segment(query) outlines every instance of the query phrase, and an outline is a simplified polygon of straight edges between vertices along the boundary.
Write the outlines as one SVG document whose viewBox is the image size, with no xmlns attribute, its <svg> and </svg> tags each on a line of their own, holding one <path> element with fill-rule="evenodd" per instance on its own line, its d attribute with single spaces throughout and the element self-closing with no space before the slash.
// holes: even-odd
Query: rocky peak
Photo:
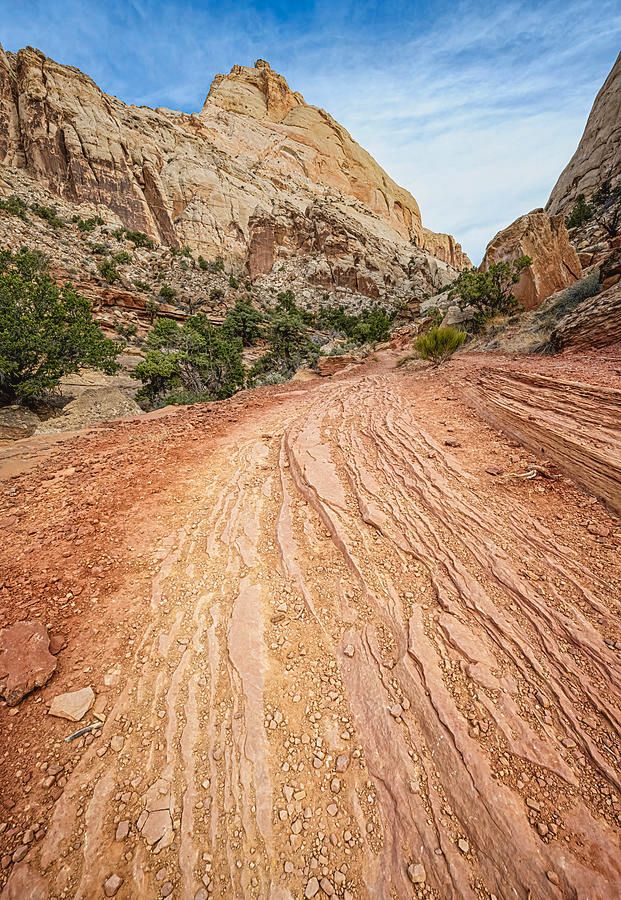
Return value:
<svg viewBox="0 0 621 900">
<path fill-rule="evenodd" d="M 305 104 L 301 94 L 290 89 L 285 78 L 273 70 L 267 61 L 260 59 L 255 62 L 254 67 L 235 65 L 228 75 L 219 74 L 215 76 L 203 107 L 203 112 L 212 106 L 260 120 L 268 120 L 272 122 L 283 122 L 294 108 Z"/>
<path fill-rule="evenodd" d="M 551 194 L 546 208 L 550 214 L 567 213 L 578 195 L 582 193 L 589 197 L 608 179 L 615 185 L 621 178 L 621 52 L 595 100 L 583 134 L 575 153 L 559 178 Z"/>
</svg>

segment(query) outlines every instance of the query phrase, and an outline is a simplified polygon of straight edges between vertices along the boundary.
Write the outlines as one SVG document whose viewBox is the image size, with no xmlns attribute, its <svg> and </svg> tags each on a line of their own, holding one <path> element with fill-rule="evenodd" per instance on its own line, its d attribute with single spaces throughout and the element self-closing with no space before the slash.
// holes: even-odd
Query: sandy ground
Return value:
<svg viewBox="0 0 621 900">
<path fill-rule="evenodd" d="M 381 361 L 345 375 L 242 394 L 229 401 L 100 427 L 86 434 L 0 450 L 0 626 L 36 616 L 67 641 L 52 680 L 13 709 L 0 706 L 0 845 L 2 898 L 312 898 L 611 898 L 621 895 L 620 690 L 621 529 L 607 507 L 566 477 L 525 479 L 535 454 L 486 423 L 473 398 L 483 367 L 593 386 L 570 421 L 598 434 L 597 451 L 605 461 L 618 452 L 621 416 L 603 422 L 592 399 L 601 387 L 613 412 L 621 382 L 619 357 L 532 359 L 463 356 L 441 370 L 396 368 L 388 353 Z M 80 725 L 106 717 L 101 729 L 69 744 L 63 739 L 79 726 L 46 714 L 53 696 L 89 685 L 98 699 Z M 615 490 L 621 459 L 608 470 L 601 490 Z M 548 419 L 534 438 L 545 444 Z M 538 419 L 535 384 L 531 425 Z M 571 407 L 572 387 L 561 391 Z"/>
</svg>

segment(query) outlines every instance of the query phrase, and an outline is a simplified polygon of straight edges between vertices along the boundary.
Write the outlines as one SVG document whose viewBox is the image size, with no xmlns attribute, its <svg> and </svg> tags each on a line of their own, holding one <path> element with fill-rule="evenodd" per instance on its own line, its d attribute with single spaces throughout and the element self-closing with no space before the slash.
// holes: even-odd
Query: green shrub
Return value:
<svg viewBox="0 0 621 900">
<path fill-rule="evenodd" d="M 90 366 L 111 374 L 118 369 L 116 358 L 120 348 L 116 342 L 105 338 L 93 320 L 90 305 L 70 284 L 59 286 L 54 283 L 47 272 L 47 261 L 43 254 L 23 248 L 16 254 L 0 250 L 0 403 L 11 403 L 32 401 L 53 390 L 64 375 L 77 372 L 82 366 Z"/>
<path fill-rule="evenodd" d="M 120 228 L 114 232 L 114 236 L 119 240 L 125 239 L 132 242 L 137 248 L 141 247 L 149 249 L 154 249 L 155 245 L 154 241 L 148 237 L 145 233 L 139 231 L 135 231 L 124 228 Z"/>
<path fill-rule="evenodd" d="M 72 222 L 77 225 L 78 229 L 83 233 L 89 233 L 93 231 L 95 227 L 100 226 L 104 224 L 104 220 L 98 216 L 87 219 L 84 219 L 76 215 L 72 217 Z"/>
<path fill-rule="evenodd" d="M 585 195 L 581 193 L 576 198 L 576 200 L 569 215 L 566 219 L 566 224 L 568 228 L 578 227 L 591 219 L 593 215 L 593 211 L 590 205 L 586 202 Z"/>
<path fill-rule="evenodd" d="M 148 283 L 138 279 L 133 282 L 135 288 L 141 292 L 146 293 L 150 292 L 151 288 Z"/>
<path fill-rule="evenodd" d="M 228 282 L 229 282 L 229 286 L 233 289 L 237 289 L 239 286 L 239 282 L 237 278 L 232 274 L 230 274 Z"/>
<path fill-rule="evenodd" d="M 145 310 L 149 316 L 151 325 L 153 324 L 155 317 L 159 310 L 159 304 L 155 299 L 149 298 L 145 304 Z"/>
<path fill-rule="evenodd" d="M 224 272 L 225 267 L 222 257 L 217 257 L 212 261 L 206 261 L 203 256 L 198 256 L 198 263 L 202 271 L 207 271 L 213 274 Z"/>
<path fill-rule="evenodd" d="M 140 363 L 132 374 L 144 383 L 139 396 L 150 403 L 168 402 L 168 397 L 178 397 L 180 391 L 206 400 L 223 399 L 230 396 L 243 386 L 245 374 L 242 359 L 242 342 L 229 336 L 223 329 L 210 325 L 203 316 L 194 316 L 181 325 L 169 319 L 158 318 L 147 339 L 147 351 L 144 361 Z"/>
<path fill-rule="evenodd" d="M 461 298 L 464 304 L 472 306 L 476 309 L 476 316 L 473 324 L 476 331 L 487 319 L 495 315 L 509 313 L 516 309 L 518 305 L 512 291 L 514 285 L 518 283 L 525 269 L 529 267 L 532 261 L 530 257 L 524 255 L 514 260 L 491 264 L 487 270 L 474 269 L 462 271 L 450 287 L 449 298 Z"/>
<path fill-rule="evenodd" d="M 160 289 L 159 296 L 164 300 L 168 302 L 173 300 L 177 296 L 177 292 L 174 288 L 167 284 L 163 284 Z"/>
<path fill-rule="evenodd" d="M 125 264 L 130 263 L 132 259 L 131 254 L 124 250 L 113 254 L 112 258 L 115 263 L 120 264 Z"/>
<path fill-rule="evenodd" d="M 27 214 L 28 206 L 20 197 L 14 194 L 10 196 L 5 200 L 0 199 L 0 210 L 10 215 L 14 215 L 24 220 L 27 220 Z"/>
<path fill-rule="evenodd" d="M 119 281 L 121 276 L 117 269 L 114 261 L 110 258 L 106 258 L 98 264 L 98 270 L 100 274 L 108 283 L 112 284 Z"/>
<path fill-rule="evenodd" d="M 103 255 L 109 252 L 109 246 L 101 243 L 93 243 L 88 245 L 92 253 L 96 255 Z"/>
<path fill-rule="evenodd" d="M 115 326 L 115 330 L 119 335 L 127 340 L 131 338 L 136 336 L 137 332 L 137 326 L 134 324 L 117 323 Z"/>
<path fill-rule="evenodd" d="M 55 207 L 49 207 L 36 203 L 32 203 L 30 209 L 38 216 L 44 220 L 54 228 L 58 228 L 64 226 L 64 221 L 59 217 Z"/>
<path fill-rule="evenodd" d="M 210 291 L 209 297 L 212 302 L 217 302 L 224 298 L 224 292 L 221 288 L 215 287 Z"/>
<path fill-rule="evenodd" d="M 360 345 L 366 343 L 375 343 L 388 340 L 395 314 L 386 310 L 378 305 L 374 305 L 357 314 L 348 313 L 342 305 L 324 306 L 320 308 L 316 318 L 316 327 L 321 330 L 328 330 L 349 338 L 352 345 Z"/>
<path fill-rule="evenodd" d="M 249 300 L 238 299 L 233 307 L 228 311 L 222 327 L 230 335 L 241 340 L 244 346 L 252 346 L 262 334 L 265 318 L 259 311 L 255 309 Z"/>
<path fill-rule="evenodd" d="M 416 339 L 414 346 L 417 353 L 421 359 L 432 361 L 436 366 L 447 360 L 457 350 L 462 346 L 467 336 L 465 332 L 450 326 L 441 327 L 437 326 L 430 329 L 427 333 L 420 336 Z"/>
</svg>

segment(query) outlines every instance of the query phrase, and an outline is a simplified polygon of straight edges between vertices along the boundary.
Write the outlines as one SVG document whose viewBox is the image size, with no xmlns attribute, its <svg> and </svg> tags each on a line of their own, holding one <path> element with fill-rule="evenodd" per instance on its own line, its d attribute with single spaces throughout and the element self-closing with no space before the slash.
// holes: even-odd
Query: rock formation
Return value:
<svg viewBox="0 0 621 900">
<path fill-rule="evenodd" d="M 610 178 L 615 184 L 621 175 L 621 54 L 619 54 L 609 75 L 596 98 L 580 142 L 572 158 L 562 173 L 552 191 L 546 208 L 552 215 L 562 212 L 566 214 L 578 195 L 582 193 L 588 197 L 605 181 Z"/>
<path fill-rule="evenodd" d="M 417 272 L 438 288 L 469 261 L 453 238 L 424 229 L 417 201 L 405 190 L 399 187 L 329 114 L 310 105 L 261 59 L 252 67 L 234 66 L 229 75 L 217 75 L 198 115 L 129 106 L 101 91 L 90 78 L 73 68 L 58 64 L 30 47 L 13 54 L 0 51 L 0 165 L 25 171 L 36 183 L 71 204 L 87 204 L 103 216 L 113 214 L 126 228 L 143 231 L 159 242 L 174 247 L 187 246 L 209 258 L 215 255 L 246 269 L 252 279 L 263 278 L 296 258 L 297 272 L 323 290 L 341 287 L 375 299 L 406 282 L 409 293 Z"/>
<path fill-rule="evenodd" d="M 550 295 L 574 283 L 581 275 L 581 265 L 576 252 L 570 243 L 563 216 L 559 215 L 551 217 L 541 208 L 522 216 L 496 235 L 488 245 L 481 267 L 485 271 L 491 264 L 518 258 L 524 254 L 532 258 L 532 264 L 523 273 L 513 292 L 516 298 L 526 310 L 535 308 Z"/>
</svg>

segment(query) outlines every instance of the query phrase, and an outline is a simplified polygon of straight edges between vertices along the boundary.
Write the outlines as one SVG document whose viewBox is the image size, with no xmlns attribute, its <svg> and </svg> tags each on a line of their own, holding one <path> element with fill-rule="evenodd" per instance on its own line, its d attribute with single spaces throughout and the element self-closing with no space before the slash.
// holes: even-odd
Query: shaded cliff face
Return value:
<svg viewBox="0 0 621 900">
<path fill-rule="evenodd" d="M 562 173 L 552 191 L 546 208 L 550 214 L 567 213 L 578 195 L 582 193 L 589 197 L 609 178 L 615 185 L 621 177 L 621 55 L 620 53 L 609 75 L 596 98 L 580 142 L 572 158 Z"/>
<path fill-rule="evenodd" d="M 128 228 L 142 230 L 168 246 L 187 245 L 206 256 L 222 255 L 229 261 L 246 265 L 252 278 L 270 273 L 278 261 L 288 261 L 292 252 L 298 254 L 301 265 L 343 275 L 328 276 L 335 285 L 354 278 L 367 296 L 379 297 L 411 276 L 411 259 L 424 268 L 439 260 L 456 269 L 469 263 L 452 236 L 431 233 L 423 228 L 416 199 L 396 184 L 338 123 L 322 110 L 309 106 L 261 59 L 252 67 L 235 66 L 228 76 L 216 76 L 200 114 L 194 115 L 127 105 L 101 91 L 91 79 L 75 69 L 59 65 L 30 47 L 16 54 L 0 53 L 0 164 L 23 169 L 40 184 L 68 202 L 93 204 L 111 210 Z M 329 240 L 335 221 L 339 221 L 335 240 Z"/>
</svg>

